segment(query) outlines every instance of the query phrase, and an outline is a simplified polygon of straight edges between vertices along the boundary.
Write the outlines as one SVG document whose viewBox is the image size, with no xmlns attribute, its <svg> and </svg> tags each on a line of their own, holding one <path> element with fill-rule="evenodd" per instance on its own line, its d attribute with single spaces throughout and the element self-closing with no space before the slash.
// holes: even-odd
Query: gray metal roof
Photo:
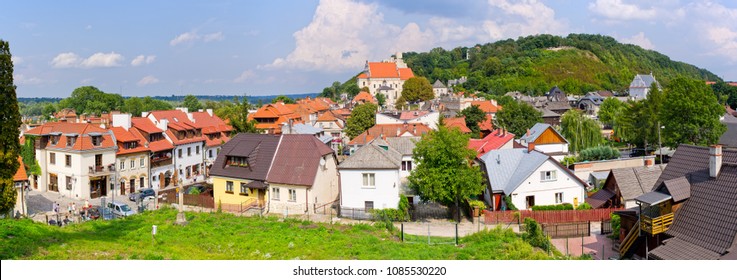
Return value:
<svg viewBox="0 0 737 280">
<path fill-rule="evenodd" d="M 653 191 L 654 192 L 649 192 L 639 196 L 634 200 L 651 205 L 653 205 L 658 204 L 671 199 L 673 198 L 670 195 L 659 192 Z"/>
<path fill-rule="evenodd" d="M 598 171 L 592 172 L 591 171 L 590 176 L 592 176 L 597 180 L 606 180 L 610 172 L 611 171 L 608 170 L 604 171 Z"/>
<path fill-rule="evenodd" d="M 386 137 L 386 141 L 390 146 L 403 155 L 412 155 L 417 142 L 420 141 L 421 137 Z"/>
<path fill-rule="evenodd" d="M 719 138 L 719 144 L 729 147 L 737 148 L 737 117 L 732 116 L 728 113 L 725 113 L 724 118 L 721 122 L 726 125 L 727 129 L 723 135 Z"/>
<path fill-rule="evenodd" d="M 653 84 L 651 83 L 656 83 L 657 87 L 660 88 L 660 85 L 656 80 L 651 74 L 639 74 L 637 75 L 636 75 L 632 82 L 631 81 L 630 87 L 648 87 L 648 88 Z"/>
<path fill-rule="evenodd" d="M 293 126 L 294 135 L 295 134 L 308 134 L 312 135 L 317 134 L 323 131 L 321 128 L 317 128 L 309 125 L 303 124 L 300 123 Z"/>
<path fill-rule="evenodd" d="M 391 147 L 384 141 L 378 138 L 371 141 L 359 149 L 352 155 L 339 164 L 338 169 L 396 169 L 400 168 L 402 155 Z"/>
<path fill-rule="evenodd" d="M 536 151 L 529 152 L 523 148 L 521 149 L 511 149 L 493 150 L 482 156 L 480 159 L 484 164 L 486 169 L 490 185 L 493 192 L 502 192 L 508 195 L 512 193 L 521 183 L 535 172 L 535 170 L 551 157 Z"/>
<path fill-rule="evenodd" d="M 440 80 L 436 80 L 434 84 L 433 83 L 433 88 L 446 88 L 446 87 Z"/>
</svg>

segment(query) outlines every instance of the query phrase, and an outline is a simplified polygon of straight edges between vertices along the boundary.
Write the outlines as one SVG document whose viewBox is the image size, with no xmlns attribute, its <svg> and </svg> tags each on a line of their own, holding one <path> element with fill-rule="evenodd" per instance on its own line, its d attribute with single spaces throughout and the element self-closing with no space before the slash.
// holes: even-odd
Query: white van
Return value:
<svg viewBox="0 0 737 280">
<path fill-rule="evenodd" d="M 121 216 L 125 217 L 130 216 L 134 214 L 136 214 L 135 210 L 130 207 L 126 204 L 121 202 L 107 202 L 107 207 L 112 210 L 112 213 L 117 216 Z"/>
</svg>

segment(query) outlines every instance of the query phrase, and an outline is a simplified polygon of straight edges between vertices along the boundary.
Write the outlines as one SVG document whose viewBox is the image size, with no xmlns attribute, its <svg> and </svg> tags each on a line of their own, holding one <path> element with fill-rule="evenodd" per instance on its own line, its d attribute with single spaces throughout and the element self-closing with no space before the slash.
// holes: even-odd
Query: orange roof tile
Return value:
<svg viewBox="0 0 737 280">
<path fill-rule="evenodd" d="M 187 114 L 182 111 L 178 110 L 164 110 L 160 111 L 153 111 L 148 114 L 154 115 L 152 116 L 159 121 L 163 119 L 167 119 L 169 123 L 176 123 L 182 126 L 187 127 L 195 128 L 195 123 L 191 122 Z"/>
<path fill-rule="evenodd" d="M 112 140 L 111 132 L 94 125 L 87 123 L 85 123 L 51 122 L 53 123 L 47 123 L 27 131 L 26 134 L 31 135 L 49 135 L 52 133 L 60 133 L 61 135 L 56 145 L 49 144 L 48 147 L 63 149 L 84 150 L 107 148 L 114 147 L 115 145 Z M 96 133 L 102 135 L 100 145 L 96 146 L 93 145 L 90 133 Z M 67 139 L 69 134 L 74 134 L 78 136 L 73 146 L 69 147 L 67 145 Z"/>
<path fill-rule="evenodd" d="M 131 118 L 132 126 L 138 129 L 147 133 L 147 134 L 156 133 L 160 133 L 164 131 L 160 129 L 150 120 L 150 119 L 142 117 L 133 117 L 135 118 Z"/>
<path fill-rule="evenodd" d="M 480 109 L 488 114 L 489 113 L 496 113 L 500 108 L 501 110 L 501 106 L 495 105 L 490 101 L 471 101 L 471 106 L 476 105 L 478 105 Z"/>
<path fill-rule="evenodd" d="M 13 177 L 13 181 L 17 182 L 20 181 L 27 181 L 28 179 L 28 177 L 25 169 L 24 164 L 21 157 L 19 156 L 18 155 L 19 166 L 18 170 L 16 172 Z"/>
<path fill-rule="evenodd" d="M 365 79 L 369 77 L 368 76 L 366 73 L 362 73 L 358 75 L 357 78 L 361 79 Z"/>
<path fill-rule="evenodd" d="M 399 78 L 402 80 L 407 80 L 415 76 L 411 68 L 399 68 Z"/>
<path fill-rule="evenodd" d="M 125 130 L 124 128 L 120 127 L 112 127 L 111 130 L 115 136 L 117 142 L 118 148 L 117 155 L 121 155 L 135 153 L 143 152 L 147 152 L 150 150 L 146 146 L 147 141 L 146 141 L 141 133 L 136 129 Z M 137 142 L 137 147 L 130 149 L 125 149 L 125 142 Z"/>
<path fill-rule="evenodd" d="M 459 117 L 457 118 L 446 118 L 443 120 L 446 127 L 451 128 L 455 127 L 459 129 L 462 133 L 468 133 L 473 132 L 466 126 L 465 117 Z"/>
<path fill-rule="evenodd" d="M 513 140 L 515 135 L 511 133 L 502 131 L 499 128 L 482 139 L 470 139 L 469 141 L 468 148 L 478 151 L 477 157 L 480 157 L 492 150 L 496 150 L 500 148 L 509 142 Z"/>
<path fill-rule="evenodd" d="M 486 119 L 482 122 L 479 123 L 479 127 L 481 131 L 492 131 L 493 129 L 493 125 L 491 117 L 487 115 Z"/>
<path fill-rule="evenodd" d="M 399 78 L 400 76 L 397 67 L 396 63 L 392 62 L 369 62 L 369 78 Z"/>
<path fill-rule="evenodd" d="M 414 111 L 402 111 L 400 115 L 400 120 L 410 120 L 418 118 L 425 115 L 429 114 L 429 111 L 416 110 Z"/>
<path fill-rule="evenodd" d="M 319 116 L 317 120 L 319 122 L 329 122 L 336 121 L 337 119 L 333 113 L 331 112 L 333 111 L 327 111 Z"/>
<path fill-rule="evenodd" d="M 360 91 L 353 99 L 352 102 L 355 103 L 363 103 L 370 102 L 376 104 L 378 104 L 378 102 L 375 97 L 374 97 L 369 93 L 364 91 Z"/>
<path fill-rule="evenodd" d="M 369 142 L 376 137 L 380 136 L 387 137 L 399 137 L 407 133 L 413 136 L 420 136 L 430 131 L 432 129 L 423 123 L 409 123 L 407 124 L 378 124 L 370 128 L 366 131 L 352 139 L 349 143 L 349 145 L 363 145 Z"/>
</svg>

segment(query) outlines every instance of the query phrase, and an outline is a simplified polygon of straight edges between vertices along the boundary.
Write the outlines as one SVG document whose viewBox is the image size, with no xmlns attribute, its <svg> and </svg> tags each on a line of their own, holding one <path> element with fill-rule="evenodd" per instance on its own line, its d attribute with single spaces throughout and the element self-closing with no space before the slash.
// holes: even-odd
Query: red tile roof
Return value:
<svg viewBox="0 0 737 280">
<path fill-rule="evenodd" d="M 477 158 L 482 156 L 490 151 L 499 149 L 510 141 L 513 141 L 515 135 L 509 132 L 503 133 L 499 128 L 482 139 L 470 139 L 468 147 L 478 152 Z"/>
<path fill-rule="evenodd" d="M 407 80 L 413 77 L 414 77 L 414 75 L 413 71 L 409 68 L 399 68 L 399 75 L 401 80 Z"/>
<path fill-rule="evenodd" d="M 429 114 L 429 111 L 416 110 L 414 111 L 402 111 L 399 118 L 401 120 L 410 120 L 418 118 L 425 115 Z"/>
<path fill-rule="evenodd" d="M 160 133 L 164 131 L 160 129 L 150 120 L 150 119 L 142 117 L 133 117 L 135 118 L 131 118 L 132 126 L 138 129 L 147 133 L 147 134 L 156 133 Z"/>
<path fill-rule="evenodd" d="M 488 114 L 491 113 L 496 113 L 500 108 L 501 110 L 501 106 L 496 105 L 490 101 L 471 101 L 471 106 L 476 105 L 478 105 L 481 110 Z"/>
<path fill-rule="evenodd" d="M 322 112 L 326 111 L 330 108 L 330 104 L 325 101 L 328 98 L 320 98 L 312 99 L 308 97 L 304 99 L 302 99 L 297 101 L 298 104 L 300 104 L 304 105 L 317 112 Z"/>
<path fill-rule="evenodd" d="M 248 115 L 248 120 L 257 120 L 256 128 L 269 131 L 275 134 L 281 134 L 281 128 L 280 124 L 285 123 L 292 119 L 293 124 L 303 123 L 302 118 L 299 114 L 295 113 L 291 108 L 280 102 L 279 103 L 267 104 L 258 109 L 256 113 Z M 262 119 L 277 119 L 273 122 L 268 122 Z M 263 120 L 260 123 L 259 120 Z"/>
<path fill-rule="evenodd" d="M 231 126 L 227 125 L 224 121 L 215 115 L 210 116 L 210 114 L 206 112 L 195 112 L 191 114 L 195 120 L 195 124 L 197 127 L 202 129 L 202 133 L 205 134 L 206 145 L 210 147 L 219 146 L 225 142 L 229 141 L 230 137 L 227 137 L 226 133 L 233 130 Z M 210 136 L 214 136 L 214 138 L 210 140 Z"/>
<path fill-rule="evenodd" d="M 454 127 L 459 129 L 462 133 L 468 133 L 473 132 L 466 126 L 465 117 L 460 117 L 458 118 L 446 118 L 443 120 L 446 127 L 450 128 Z"/>
<path fill-rule="evenodd" d="M 153 111 L 149 113 L 154 116 L 158 120 L 167 119 L 169 124 L 175 123 L 179 125 L 184 128 L 190 129 L 196 127 L 195 125 L 183 111 L 177 110 L 164 110 L 160 111 Z"/>
<path fill-rule="evenodd" d="M 56 145 L 49 144 L 47 147 L 63 149 L 84 150 L 107 148 L 116 146 L 112 139 L 112 134 L 110 131 L 91 124 L 85 123 L 51 122 L 53 123 L 47 123 L 27 131 L 25 134 L 32 135 L 49 135 L 52 133 L 60 133 L 59 139 Z M 99 146 L 93 146 L 90 133 L 95 133 L 100 134 L 102 138 Z M 67 147 L 67 139 L 69 134 L 73 134 L 77 135 L 77 139 L 72 147 Z"/>
<path fill-rule="evenodd" d="M 118 150 L 116 154 L 120 155 L 150 151 L 150 149 L 146 147 L 146 143 L 148 143 L 143 136 L 137 129 L 133 128 L 126 130 L 121 127 L 112 127 L 111 130 L 115 136 L 118 146 Z M 125 142 L 137 142 L 137 147 L 130 149 L 125 149 Z"/>
<path fill-rule="evenodd" d="M 17 182 L 20 181 L 26 181 L 29 179 L 28 178 L 23 162 L 21 157 L 19 155 L 18 159 L 19 163 L 20 164 L 18 169 L 14 175 L 13 177 L 13 181 Z"/>
<path fill-rule="evenodd" d="M 484 121 L 479 123 L 479 129 L 482 131 L 492 131 L 493 129 L 493 125 L 491 116 L 487 115 Z"/>
<path fill-rule="evenodd" d="M 352 102 L 355 103 L 365 103 L 370 102 L 376 104 L 378 104 L 378 102 L 375 97 L 374 97 L 369 93 L 364 91 L 361 91 L 353 98 Z"/>
<path fill-rule="evenodd" d="M 349 143 L 349 145 L 364 145 L 380 135 L 384 137 L 400 137 L 407 133 L 410 136 L 420 136 L 430 131 L 432 129 L 423 123 L 410 123 L 408 124 L 378 124 L 370 128 L 366 131 L 352 139 Z"/>
</svg>

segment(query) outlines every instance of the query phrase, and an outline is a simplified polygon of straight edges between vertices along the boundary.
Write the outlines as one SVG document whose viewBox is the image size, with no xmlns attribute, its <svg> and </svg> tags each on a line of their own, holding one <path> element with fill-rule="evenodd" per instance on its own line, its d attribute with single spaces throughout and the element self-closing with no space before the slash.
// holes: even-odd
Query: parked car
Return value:
<svg viewBox="0 0 737 280">
<path fill-rule="evenodd" d="M 91 208 L 87 210 L 88 216 L 91 219 L 96 220 L 102 217 L 105 220 L 109 220 L 113 218 L 113 215 L 111 209 L 107 208 L 102 208 L 99 206 L 92 206 Z"/>
<path fill-rule="evenodd" d="M 129 196 L 129 200 L 132 201 L 136 201 L 140 198 L 141 201 L 147 197 L 155 197 L 155 191 L 151 188 L 143 188 L 145 189 L 141 189 L 139 192 L 131 193 Z"/>
<path fill-rule="evenodd" d="M 126 217 L 131 215 L 136 214 L 135 210 L 128 206 L 128 205 L 121 202 L 108 202 L 107 207 L 108 208 L 112 211 L 113 215 Z"/>
</svg>

